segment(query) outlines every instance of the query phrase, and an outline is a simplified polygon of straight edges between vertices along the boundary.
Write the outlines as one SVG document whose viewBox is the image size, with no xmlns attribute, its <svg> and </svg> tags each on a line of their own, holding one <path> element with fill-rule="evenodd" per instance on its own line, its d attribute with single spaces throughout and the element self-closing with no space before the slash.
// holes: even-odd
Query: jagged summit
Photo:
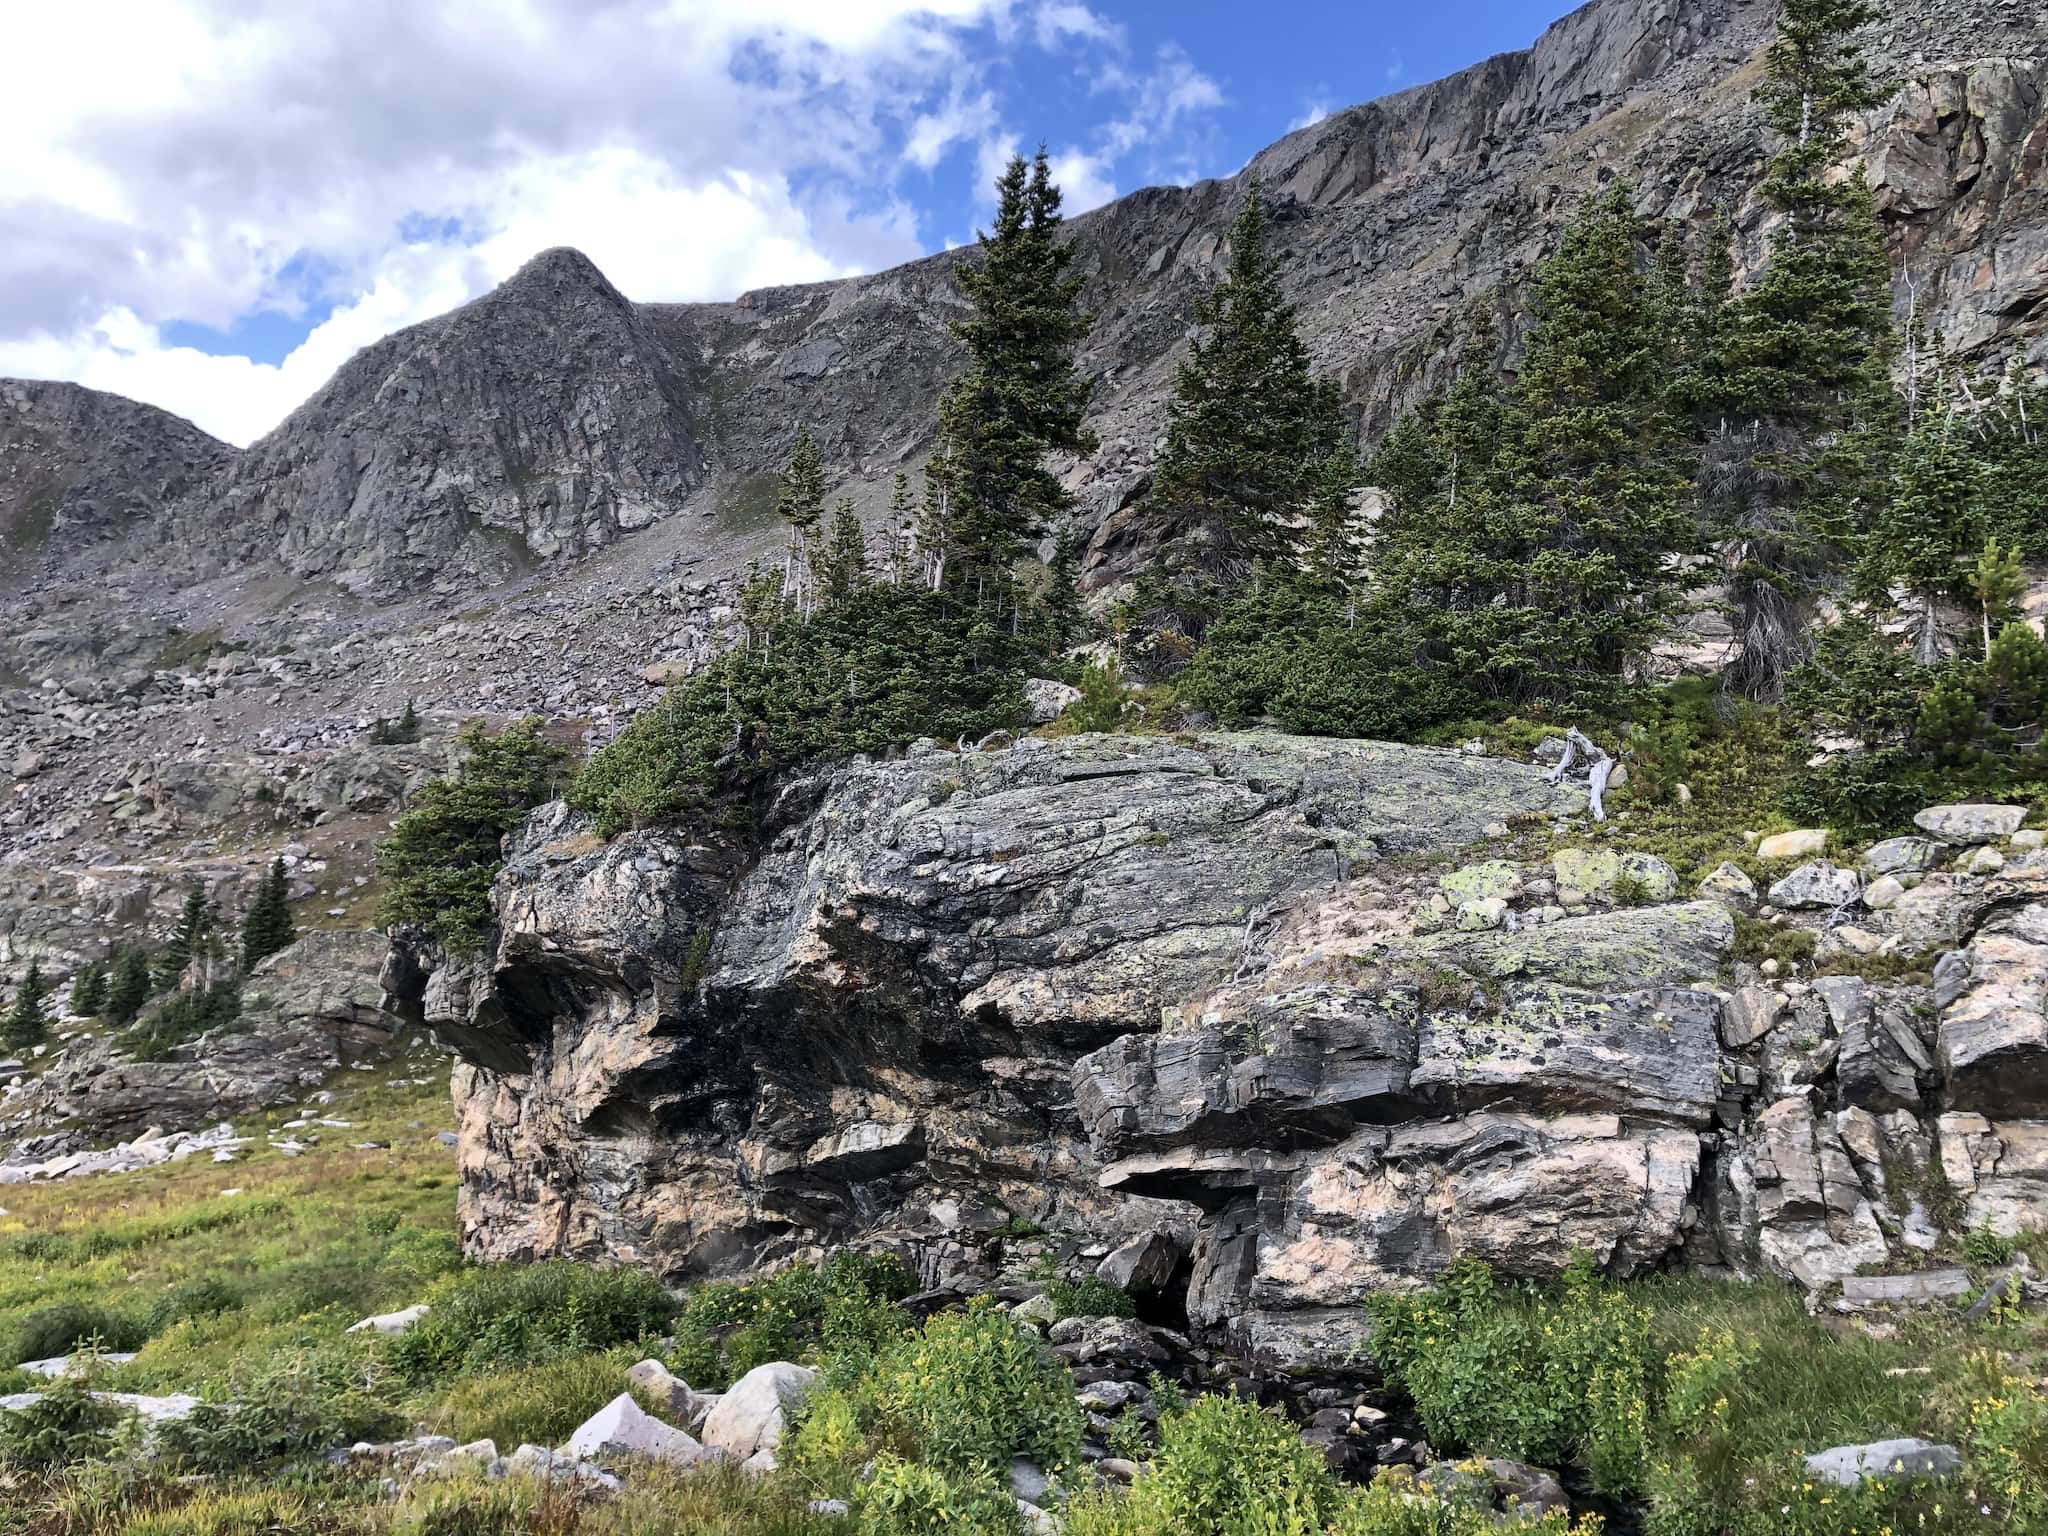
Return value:
<svg viewBox="0 0 2048 1536">
<path fill-rule="evenodd" d="M 382 598 L 437 581 L 496 580 L 531 560 L 578 556 L 687 510 L 719 550 L 744 528 L 801 422 L 819 440 L 833 478 L 864 507 L 884 500 L 889 477 L 928 451 L 936 400 L 959 360 L 948 326 L 960 303 L 952 251 L 866 277 L 760 290 L 725 303 L 634 304 L 579 250 L 542 250 L 490 294 L 368 347 L 247 455 L 203 454 L 188 477 L 139 483 L 130 497 L 157 582 L 166 546 L 215 569 L 272 562 Z M 1444 375 L 1444 325 L 1481 294 L 1496 308 L 1505 362 L 1519 346 L 1529 276 L 1580 199 L 1610 178 L 1626 179 L 1646 216 L 1681 226 L 1732 213 L 1741 268 L 1759 249 L 1765 211 L 1752 195 L 1764 148 L 1753 93 L 1755 62 L 1776 19 L 1769 0 L 1592 0 L 1525 49 L 1337 114 L 1276 141 L 1235 177 L 1137 192 L 1073 220 L 1086 268 L 1098 454 L 1066 471 L 1095 535 L 1083 565 L 1089 586 L 1109 585 L 1144 563 L 1155 539 L 1142 500 L 1180 345 L 1251 176 L 1266 186 L 1283 277 L 1319 371 L 1335 378 L 1367 443 Z M 1965 363 L 2018 350 L 2048 361 L 2048 190 L 2032 171 L 2048 151 L 2048 60 L 2030 7 L 2013 0 L 1938 0 L 1873 27 L 1871 58 L 1899 94 L 1868 121 L 1864 152 L 1899 272 L 1911 275 L 1920 311 Z M 128 472 L 120 454 L 80 476 L 110 486 Z M 10 431 L 21 408 L 0 404 L 0 435 Z"/>
</svg>

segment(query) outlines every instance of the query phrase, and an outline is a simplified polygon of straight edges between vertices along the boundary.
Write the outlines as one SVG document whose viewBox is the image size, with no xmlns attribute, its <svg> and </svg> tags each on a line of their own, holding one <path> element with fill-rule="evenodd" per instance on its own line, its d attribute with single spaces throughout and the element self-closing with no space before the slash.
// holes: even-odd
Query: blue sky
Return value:
<svg viewBox="0 0 2048 1536">
<path fill-rule="evenodd" d="M 724 299 L 751 287 L 876 269 L 972 237 L 1004 154 L 1045 140 L 1076 211 L 1148 184 L 1234 173 L 1257 150 L 1318 114 L 1439 77 L 1496 52 L 1525 46 L 1567 7 L 1561 0 L 1458 0 L 1440 5 L 1039 0 L 71 0 L 8 23 L 36 63 L 0 103 L 0 374 L 70 378 L 162 405 L 237 443 L 268 430 L 362 344 L 484 292 L 545 245 L 576 244 L 636 300 Z"/>
</svg>

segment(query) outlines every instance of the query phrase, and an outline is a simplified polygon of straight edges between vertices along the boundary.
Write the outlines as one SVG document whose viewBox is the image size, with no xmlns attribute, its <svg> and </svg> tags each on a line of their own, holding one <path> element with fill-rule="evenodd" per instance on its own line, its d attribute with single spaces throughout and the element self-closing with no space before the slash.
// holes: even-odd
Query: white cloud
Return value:
<svg viewBox="0 0 2048 1536">
<path fill-rule="evenodd" d="M 1102 205 L 1117 197 L 1118 191 L 1108 167 L 1099 156 L 1071 149 L 1052 156 L 1050 166 L 1053 179 L 1061 189 L 1062 213 L 1071 216 Z"/>
<path fill-rule="evenodd" d="M 1326 119 L 1330 115 L 1331 107 L 1326 101 L 1312 100 L 1305 103 L 1302 112 L 1288 124 L 1288 131 L 1292 132 L 1312 126 Z"/>
<path fill-rule="evenodd" d="M 724 298 L 750 287 L 870 270 L 917 254 L 927 238 L 898 190 L 898 176 L 930 171 L 971 145 L 976 178 L 964 215 L 989 209 L 993 177 L 1021 140 L 1007 120 L 990 38 L 1071 55 L 1107 92 L 1110 118 L 1057 157 L 1070 211 L 1104 202 L 1131 176 L 1177 179 L 1194 160 L 1188 144 L 1223 94 L 1183 51 L 1167 45 L 1133 68 L 1126 29 L 1080 0 L 482 0 L 454 8 L 404 0 L 68 0 L 64 5 L 11 8 L 5 28 L 11 56 L 23 59 L 0 105 L 0 373 L 69 378 L 157 403 L 239 443 L 270 427 L 360 346 L 483 292 L 548 244 L 575 244 L 635 300 Z M 164 340 L 178 322 L 225 331 L 262 310 L 324 317 L 280 363 L 216 356 Z"/>
</svg>

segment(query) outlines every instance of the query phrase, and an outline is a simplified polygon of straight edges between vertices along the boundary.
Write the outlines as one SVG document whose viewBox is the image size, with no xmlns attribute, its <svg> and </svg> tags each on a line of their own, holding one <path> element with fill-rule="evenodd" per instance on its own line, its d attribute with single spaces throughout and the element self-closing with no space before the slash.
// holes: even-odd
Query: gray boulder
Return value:
<svg viewBox="0 0 2048 1536">
<path fill-rule="evenodd" d="M 1951 846 L 1967 847 L 1993 843 L 2009 837 L 2021 827 L 2027 815 L 2027 807 L 1976 803 L 1962 803 L 1925 808 L 1915 815 L 1913 823 L 1931 836 Z"/>
<path fill-rule="evenodd" d="M 1802 864 L 1771 884 L 1767 897 L 1774 906 L 1793 909 L 1838 908 L 1855 902 L 1861 893 L 1861 881 L 1855 871 L 1822 860 Z"/>
<path fill-rule="evenodd" d="M 707 1416 L 703 1428 L 704 1444 L 734 1460 L 745 1462 L 764 1452 L 772 1455 L 779 1447 L 787 1424 L 787 1414 L 809 1391 L 818 1374 L 809 1368 L 781 1361 L 756 1367 L 733 1384 Z"/>
<path fill-rule="evenodd" d="M 1954 1447 L 1917 1438 L 1906 1437 L 1831 1448 L 1805 1457 L 1808 1474 L 1843 1487 L 1852 1487 L 1868 1479 L 1881 1477 L 1890 1480 L 1919 1480 L 1948 1476 L 1962 1469 L 1962 1457 Z"/>
<path fill-rule="evenodd" d="M 1137 1237 L 1113 1250 L 1097 1267 L 1098 1277 L 1134 1295 L 1148 1294 L 1164 1288 L 1173 1275 L 1184 1252 L 1183 1245 L 1166 1232 L 1154 1231 Z"/>
<path fill-rule="evenodd" d="M 691 1436 L 647 1414 L 629 1393 L 620 1393 L 574 1431 L 562 1449 L 565 1454 L 581 1459 L 640 1457 L 685 1467 L 702 1460 L 706 1454 L 705 1446 Z"/>
</svg>

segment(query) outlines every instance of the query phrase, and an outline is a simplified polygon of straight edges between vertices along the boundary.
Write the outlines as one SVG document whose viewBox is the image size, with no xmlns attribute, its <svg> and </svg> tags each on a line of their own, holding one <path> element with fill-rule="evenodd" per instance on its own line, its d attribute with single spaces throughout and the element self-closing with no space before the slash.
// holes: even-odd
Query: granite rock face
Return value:
<svg viewBox="0 0 2048 1536">
<path fill-rule="evenodd" d="M 1552 903 L 1551 864 L 1472 855 L 1501 830 L 1545 820 L 1581 837 L 1582 797 L 1525 766 L 1443 750 L 1247 734 L 1189 738 L 1079 736 L 962 754 L 923 746 L 785 786 L 753 860 L 660 831 L 601 841 L 559 804 L 530 817 L 494 892 L 499 934 L 487 956 L 433 967 L 420 994 L 428 1021 L 458 1047 L 462 1232 L 472 1253 L 625 1258 L 671 1278 L 744 1270 L 834 1244 L 884 1240 L 932 1258 L 928 1282 L 1019 1217 L 1099 1243 L 1196 1329 L 1277 1363 L 1340 1363 L 1365 1343 L 1366 1299 L 1475 1255 L 1511 1276 L 1554 1276 L 1580 1251 L 1623 1276 L 1671 1264 L 1783 1277 L 1817 1291 L 1938 1243 L 1927 1191 L 1938 1170 L 1978 1221 L 2008 1232 L 2048 1221 L 2048 1092 L 2038 1083 L 2044 855 L 2023 853 L 1993 876 L 1940 875 L 1961 943 L 1924 979 L 1775 979 L 1734 957 L 1734 917 L 1708 898 L 1570 912 Z M 1498 925 L 1465 929 L 1446 897 L 1478 883 L 1497 893 Z M 1840 914 L 1818 907 L 1774 920 L 1833 925 Z"/>
<path fill-rule="evenodd" d="M 866 1225 L 877 1208 L 946 1227 L 994 1206 L 1039 1220 L 1063 1218 L 1131 1234 L 1150 1220 L 1147 1204 L 1099 1187 L 1083 1129 L 1070 1110 L 1074 1059 L 1131 1032 L 1148 1032 L 1250 963 L 1293 908 L 1380 862 L 1464 844 L 1491 822 L 1570 809 L 1583 797 L 1547 785 L 1537 770 L 1420 748 L 1227 735 L 1199 742 L 1084 736 L 981 755 L 938 752 L 843 770 L 787 792 L 793 818 L 736 886 L 729 857 L 657 832 L 601 843 L 559 807 L 531 819 L 496 889 L 502 934 L 488 964 L 428 984 L 425 1014 L 460 1050 L 464 1233 L 481 1252 L 626 1252 L 668 1272 L 747 1267 Z"/>
<path fill-rule="evenodd" d="M 0 591 L 5 591 L 52 547 L 75 557 L 108 554 L 106 546 L 125 540 L 147 545 L 167 510 L 227 471 L 236 451 L 175 415 L 113 395 L 59 382 L 0 380 Z"/>
</svg>

